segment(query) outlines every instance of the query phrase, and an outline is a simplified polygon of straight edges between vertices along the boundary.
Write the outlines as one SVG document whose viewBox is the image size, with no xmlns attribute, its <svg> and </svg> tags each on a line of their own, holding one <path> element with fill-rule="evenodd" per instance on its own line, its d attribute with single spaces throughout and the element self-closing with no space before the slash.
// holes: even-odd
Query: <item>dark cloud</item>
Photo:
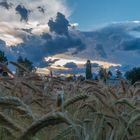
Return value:
<svg viewBox="0 0 140 140">
<path fill-rule="evenodd" d="M 107 55 L 104 49 L 102 44 L 96 44 L 96 48 L 95 48 L 99 56 L 101 56 L 103 58 L 107 58 Z"/>
<path fill-rule="evenodd" d="M 39 6 L 36 8 L 40 11 L 38 12 L 45 13 L 45 9 L 43 7 Z"/>
<path fill-rule="evenodd" d="M 38 66 L 41 68 L 45 67 L 50 66 L 55 63 L 55 62 L 59 60 L 60 59 L 52 59 L 54 60 L 50 59 L 49 60 L 45 61 L 47 60 L 42 60 L 39 64 Z"/>
<path fill-rule="evenodd" d="M 63 66 L 67 68 L 71 68 L 74 69 L 72 68 L 77 68 L 77 67 L 76 63 L 72 62 L 69 62 L 67 63 Z"/>
<path fill-rule="evenodd" d="M 19 56 L 26 57 L 32 61 L 34 63 L 35 63 L 36 66 L 39 66 L 44 65 L 45 61 L 44 58 L 46 55 L 46 50 L 44 45 L 43 44 L 43 39 L 42 41 L 41 37 L 32 35 L 30 36 L 29 36 L 24 39 L 24 43 L 19 44 L 15 46 L 11 46 L 13 47 L 11 48 L 13 52 L 14 52 L 17 57 Z"/>
<path fill-rule="evenodd" d="M 35 35 L 29 36 L 23 41 L 25 42 L 18 45 L 12 47 L 12 51 L 16 53 L 14 54 L 17 56 L 21 55 L 21 56 L 29 58 L 32 61 L 38 66 L 42 67 L 46 65 L 48 64 L 44 61 L 44 57 L 46 57 L 51 55 L 55 55 L 55 54 L 67 52 L 69 48 L 76 48 L 76 50 L 80 50 L 84 48 L 85 47 L 81 40 L 77 38 L 63 37 L 58 37 L 52 38 L 52 36 L 47 33 L 46 33 L 41 36 L 33 36 Z"/>
<path fill-rule="evenodd" d="M 131 29 L 134 31 L 140 31 L 140 26 L 138 26 Z"/>
<path fill-rule="evenodd" d="M 21 30 L 28 33 L 32 34 L 32 30 L 34 30 L 32 28 L 26 29 L 22 28 Z"/>
<path fill-rule="evenodd" d="M 47 40 L 52 40 L 52 36 L 48 33 L 43 33 L 41 36 L 43 39 L 49 41 Z"/>
<path fill-rule="evenodd" d="M 76 48 L 76 51 L 80 51 L 84 49 L 85 47 L 84 43 L 80 40 L 82 39 L 70 37 L 57 36 L 56 38 L 55 36 L 55 39 L 48 40 L 45 46 L 46 46 L 46 50 L 49 54 L 54 55 L 54 54 L 67 52 L 70 48 Z"/>
<path fill-rule="evenodd" d="M 135 39 L 127 40 L 123 41 L 121 44 L 121 49 L 127 51 L 131 51 L 140 50 L 140 38 L 133 38 Z"/>
<path fill-rule="evenodd" d="M 21 17 L 20 21 L 24 21 L 27 22 L 28 20 L 29 15 L 30 11 L 31 10 L 26 9 L 24 6 L 20 5 L 18 5 L 15 9 L 17 12 Z"/>
<path fill-rule="evenodd" d="M 123 25 L 115 24 L 111 25 L 113 24 L 106 26 L 100 29 L 90 32 L 83 32 L 83 33 L 86 37 L 95 39 L 98 43 L 102 43 L 101 44 L 110 42 L 111 43 L 116 43 L 114 44 L 120 43 L 121 40 L 126 39 L 131 39 L 132 37 L 132 36 L 128 34 L 128 29 L 125 29 L 127 28 Z"/>
<path fill-rule="evenodd" d="M 46 66 L 51 63 L 44 60 L 45 57 L 58 54 L 60 53 L 64 53 L 68 51 L 72 48 L 77 52 L 83 50 L 85 47 L 85 45 L 79 37 L 71 34 L 67 28 L 67 32 L 69 33 L 65 34 L 67 33 L 64 31 L 62 32 L 64 33 L 62 36 L 57 34 L 54 37 L 53 35 L 48 33 L 44 33 L 41 35 L 40 36 L 31 34 L 31 33 L 32 29 L 21 29 L 24 31 L 30 33 L 29 36 L 27 33 L 26 37 L 24 37 L 22 38 L 24 43 L 19 44 L 11 47 L 11 51 L 13 52 L 15 57 L 21 56 L 25 58 L 26 57 L 32 61 L 36 66 L 42 67 Z M 62 18 L 58 18 L 56 21 L 60 24 L 56 27 L 59 28 L 59 27 L 60 26 L 62 29 L 64 25 L 64 29 L 66 28 L 65 24 L 63 23 L 64 19 L 62 14 L 58 13 L 57 15 L 58 17 L 60 16 Z M 69 34 L 68 36 L 66 35 L 68 34 Z M 62 33 L 61 31 L 60 33 Z M 53 61 L 52 63 L 54 63 Z"/>
<path fill-rule="evenodd" d="M 60 60 L 61 59 L 52 59 L 54 60 L 50 59 L 46 61 L 48 64 L 50 66 L 56 62 Z"/>
<path fill-rule="evenodd" d="M 69 22 L 62 13 L 58 12 L 56 17 L 55 21 L 52 19 L 49 20 L 48 25 L 51 32 L 55 32 L 56 34 L 63 35 L 68 35 L 68 30 Z"/>
<path fill-rule="evenodd" d="M 5 9 L 9 10 L 13 5 L 12 3 L 9 3 L 5 0 L 1 2 L 0 1 L 0 6 L 5 8 Z"/>
</svg>

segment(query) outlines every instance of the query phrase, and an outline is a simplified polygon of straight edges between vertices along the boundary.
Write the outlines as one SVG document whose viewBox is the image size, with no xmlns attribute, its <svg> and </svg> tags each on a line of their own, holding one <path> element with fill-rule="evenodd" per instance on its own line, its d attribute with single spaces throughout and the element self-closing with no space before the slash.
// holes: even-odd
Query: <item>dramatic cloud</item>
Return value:
<svg viewBox="0 0 140 140">
<path fill-rule="evenodd" d="M 60 36 L 57 37 L 54 39 L 47 41 L 46 46 L 45 44 L 46 48 L 46 52 L 47 50 L 48 54 L 53 55 L 60 53 L 66 52 L 67 51 L 71 48 L 76 48 L 76 52 L 84 49 L 85 47 L 84 43 L 78 38 L 68 37 L 58 37 Z"/>
<path fill-rule="evenodd" d="M 56 62 L 60 60 L 58 59 L 45 59 L 47 58 L 43 59 L 44 60 L 39 63 L 38 64 L 39 68 L 42 68 L 47 67 L 52 65 Z M 35 61 L 34 63 L 36 64 Z"/>
<path fill-rule="evenodd" d="M 11 8 L 12 8 L 13 4 L 12 3 L 8 3 L 6 0 L 2 0 L 4 1 L 0 2 L 0 6 L 8 10 Z"/>
<path fill-rule="evenodd" d="M 16 45 L 14 44 L 22 43 L 23 42 L 23 38 L 25 38 L 28 33 L 20 29 L 13 29 L 12 25 L 8 24 L 9 23 L 0 22 L 0 28 L 1 26 L 0 31 L 0 40 L 1 38 L 4 42 L 5 41 L 7 46 Z"/>
<path fill-rule="evenodd" d="M 63 35 L 68 35 L 68 30 L 69 22 L 62 13 L 58 12 L 56 18 L 54 22 L 53 19 L 49 20 L 48 25 L 51 32 L 55 32 L 56 34 Z"/>
<path fill-rule="evenodd" d="M 24 57 L 28 57 L 31 60 L 38 66 L 45 66 L 46 63 L 45 62 L 44 58 L 51 55 L 55 55 L 55 54 L 67 52 L 70 48 L 74 48 L 77 50 L 75 51 L 81 50 L 85 48 L 85 46 L 82 41 L 78 38 L 60 36 L 56 36 L 54 39 L 50 34 L 46 33 L 44 35 L 40 36 L 31 35 L 27 37 L 24 41 L 25 42 L 18 45 L 14 46 L 10 49 L 14 52 L 15 52 L 16 56 L 18 56 L 20 55 Z"/>
<path fill-rule="evenodd" d="M 56 16 L 57 12 L 59 12 L 63 13 L 67 18 L 70 14 L 70 12 L 67 6 L 66 5 L 65 0 L 38 0 L 40 1 L 36 0 L 32 1 L 33 0 L 26 1 L 28 0 L 2 0 L 0 3 L 0 11 L 1 9 L 0 16 L 0 33 L 1 35 L 1 30 L 3 33 L 3 26 L 10 26 L 11 30 L 19 31 L 21 29 L 22 31 L 23 27 L 25 30 L 23 31 L 30 29 L 31 33 L 39 35 L 43 33 L 44 32 L 48 32 L 49 30 L 49 28 L 47 24 L 50 19 L 50 18 L 54 18 Z M 20 43 L 19 42 L 19 41 L 16 42 L 15 40 L 19 40 L 10 32 L 4 37 L 7 45 L 16 44 Z M 12 36 L 11 42 L 9 44 L 9 36 Z M 0 35 L 0 39 L 3 39 L 3 37 Z M 12 42 L 12 39 L 15 41 Z M 19 39 L 22 40 L 22 39 L 23 38 Z M 20 22 L 23 21 L 25 22 Z"/>
<path fill-rule="evenodd" d="M 70 13 L 66 5 L 63 0 L 29 0 L 31 1 L 23 0 L 9 0 L 5 1 L 3 0 L 0 4 L 1 8 L 0 17 L 0 45 L 1 49 L 5 51 L 9 58 L 12 56 L 15 60 L 20 55 L 29 59 L 37 66 L 44 67 L 50 64 L 50 61 L 45 60 L 46 57 L 55 55 L 59 54 L 66 54 L 72 58 L 80 58 L 85 60 L 89 59 L 95 62 L 98 60 L 103 62 L 110 62 L 110 65 L 120 63 L 125 64 L 128 60 L 129 56 L 133 54 L 133 61 L 130 57 L 129 62 L 131 63 L 135 63 L 134 60 L 138 63 L 139 55 L 134 52 L 139 51 L 139 46 L 140 42 L 138 37 L 137 40 L 134 32 L 134 28 L 140 26 L 140 25 L 133 23 L 134 26 L 130 26 L 130 24 L 112 24 L 108 26 L 89 32 L 81 32 L 76 30 L 75 27 L 79 24 L 70 24 L 68 16 L 69 18 Z M 76 67 L 75 73 L 80 70 Z M 105 67 L 109 67 L 109 64 L 107 63 Z"/>
<path fill-rule="evenodd" d="M 140 50 L 140 38 L 135 38 L 131 40 L 128 40 L 127 42 L 127 40 L 123 42 L 122 41 L 121 48 L 121 49 L 127 51 L 131 51 Z"/>
<path fill-rule="evenodd" d="M 136 31 L 140 31 L 140 26 L 136 26 L 138 27 L 135 27 L 131 30 Z"/>
<path fill-rule="evenodd" d="M 40 12 L 45 13 L 45 9 L 43 7 L 39 6 L 37 7 Z"/>
<path fill-rule="evenodd" d="M 68 62 L 70 63 L 67 63 L 63 66 L 67 68 L 71 68 L 74 69 L 72 68 L 77 68 L 77 64 L 73 62 Z"/>
<path fill-rule="evenodd" d="M 3 27 L 5 24 L 5 29 L 0 30 L 1 33 L 0 34 L 2 38 L 3 34 L 8 38 L 4 38 L 5 36 L 3 38 L 4 42 L 5 41 L 12 45 L 11 46 L 7 48 L 6 46 L 4 47 L 8 50 L 9 54 L 16 56 L 13 58 L 17 58 L 19 56 L 26 57 L 32 61 L 35 65 L 39 67 L 43 67 L 48 66 L 49 63 L 50 65 L 50 60 L 49 62 L 45 60 L 45 58 L 51 55 L 61 54 L 62 53 L 69 52 L 69 50 L 73 49 L 75 53 L 85 49 L 85 45 L 79 36 L 74 35 L 74 32 L 70 32 L 72 31 L 68 29 L 69 22 L 62 13 L 58 12 L 56 15 L 56 19 L 54 23 L 54 21 L 51 22 L 57 26 L 51 27 L 50 27 L 56 34 L 48 32 L 45 32 L 40 35 L 37 35 L 33 34 L 33 28 L 18 28 L 14 29 L 10 26 L 5 23 L 4 23 Z M 18 44 L 13 44 L 7 40 L 5 39 L 9 38 L 7 36 L 8 34 L 12 34 L 11 39 L 17 38 L 15 39 L 20 39 Z M 56 29 L 60 27 L 62 28 L 58 30 Z M 20 6 L 17 8 L 21 8 Z"/>
<path fill-rule="evenodd" d="M 81 39 L 85 44 L 85 46 L 86 46 L 84 50 L 78 52 L 74 57 L 85 58 L 85 59 L 96 60 L 118 64 L 127 65 L 125 64 L 134 65 L 134 64 L 140 66 L 139 62 L 140 56 L 140 32 L 138 31 L 134 31 L 134 28 L 138 30 L 137 27 L 140 27 L 140 23 L 130 22 L 123 22 L 125 23 L 120 23 L 110 24 L 104 27 L 97 29 L 93 31 L 79 33 L 79 35 Z M 108 67 L 108 64 L 102 64 L 106 67 Z"/>
<path fill-rule="evenodd" d="M 102 44 L 96 44 L 96 50 L 99 56 L 103 58 L 107 58 L 107 55 L 104 49 Z"/>
<path fill-rule="evenodd" d="M 20 5 L 18 5 L 15 10 L 16 10 L 19 15 L 21 16 L 20 21 L 24 21 L 27 22 L 28 20 L 29 15 L 30 11 L 31 10 L 26 9 L 24 6 Z"/>
</svg>

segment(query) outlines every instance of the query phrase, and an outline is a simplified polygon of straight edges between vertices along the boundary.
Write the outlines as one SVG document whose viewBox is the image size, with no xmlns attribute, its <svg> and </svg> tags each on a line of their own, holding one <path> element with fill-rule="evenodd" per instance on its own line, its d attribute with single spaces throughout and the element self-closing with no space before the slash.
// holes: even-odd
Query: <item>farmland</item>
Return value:
<svg viewBox="0 0 140 140">
<path fill-rule="evenodd" d="M 139 97 L 140 91 L 140 83 L 138 82 L 133 85 L 129 85 L 125 79 L 121 80 L 119 85 L 110 85 L 106 84 L 99 80 L 98 82 L 93 80 L 78 81 L 71 81 L 61 80 L 57 78 L 41 77 L 35 74 L 31 74 L 21 77 L 16 77 L 11 78 L 7 77 L 4 77 L 0 79 L 0 138 L 2 140 L 136 140 L 140 139 L 139 131 L 140 129 L 140 101 Z M 64 101 L 58 96 L 64 94 Z"/>
</svg>

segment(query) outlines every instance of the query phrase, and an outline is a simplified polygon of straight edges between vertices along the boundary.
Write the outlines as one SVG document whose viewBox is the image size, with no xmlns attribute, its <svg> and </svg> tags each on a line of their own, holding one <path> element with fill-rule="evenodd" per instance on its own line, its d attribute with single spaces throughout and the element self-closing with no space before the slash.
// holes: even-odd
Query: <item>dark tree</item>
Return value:
<svg viewBox="0 0 140 140">
<path fill-rule="evenodd" d="M 108 79 L 112 77 L 113 75 L 111 71 L 109 70 L 107 74 Z"/>
<path fill-rule="evenodd" d="M 116 73 L 116 78 L 122 78 L 122 72 L 119 70 L 117 70 Z"/>
<path fill-rule="evenodd" d="M 32 62 L 26 58 L 24 60 L 24 65 L 30 72 L 34 70 L 34 67 Z"/>
<path fill-rule="evenodd" d="M 82 81 L 86 80 L 85 79 L 85 77 L 81 75 L 77 77 L 77 80 Z"/>
<path fill-rule="evenodd" d="M 17 63 L 21 66 L 28 70 L 30 72 L 32 72 L 34 69 L 33 63 L 31 61 L 26 58 L 24 60 L 20 55 L 18 59 L 17 58 Z M 16 72 L 18 76 L 23 76 L 25 72 L 25 70 L 23 68 L 17 67 Z"/>
<path fill-rule="evenodd" d="M 8 65 L 8 61 L 7 57 L 6 57 L 4 52 L 0 51 L 0 63 Z"/>
<path fill-rule="evenodd" d="M 113 75 L 111 71 L 108 71 L 108 76 L 112 76 Z"/>
<path fill-rule="evenodd" d="M 126 72 L 125 75 L 126 78 L 131 81 L 132 84 L 136 83 L 135 82 L 140 80 L 140 67 L 136 67 L 138 68 L 134 68 L 131 70 Z"/>
<path fill-rule="evenodd" d="M 99 75 L 100 79 L 102 79 L 106 84 L 107 77 L 108 79 L 108 74 L 106 69 L 102 67 L 101 67 L 99 71 Z"/>
<path fill-rule="evenodd" d="M 18 76 L 23 76 L 24 74 L 24 70 L 22 68 L 18 67 L 17 66 L 16 73 Z M 17 63 L 23 66 L 24 65 L 24 61 L 22 57 L 20 55 L 17 60 Z"/>
<path fill-rule="evenodd" d="M 8 61 L 7 57 L 6 57 L 4 52 L 2 51 L 0 51 L 0 63 L 6 65 L 8 65 Z M 3 68 L 4 67 L 0 67 L 0 74 L 3 76 L 8 76 L 7 70 L 6 72 Z"/>
<path fill-rule="evenodd" d="M 92 79 L 92 69 L 90 60 L 87 60 L 86 67 L 86 79 Z"/>
</svg>

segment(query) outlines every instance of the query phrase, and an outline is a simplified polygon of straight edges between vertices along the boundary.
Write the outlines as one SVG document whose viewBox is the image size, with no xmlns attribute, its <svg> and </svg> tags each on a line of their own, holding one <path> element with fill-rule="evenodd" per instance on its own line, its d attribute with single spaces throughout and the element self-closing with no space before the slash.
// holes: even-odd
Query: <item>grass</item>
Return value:
<svg viewBox="0 0 140 140">
<path fill-rule="evenodd" d="M 140 132 L 140 96 L 139 98 L 140 91 L 139 87 L 140 83 L 131 86 L 127 84 L 124 80 L 120 82 L 120 85 L 109 85 L 105 84 L 100 81 L 98 82 L 86 80 L 87 81 L 75 81 L 71 82 L 60 80 L 56 78 L 52 78 L 51 80 L 47 77 L 42 78 L 34 74 L 31 74 L 24 77 L 5 78 L 1 78 L 0 83 L 0 140 L 140 140 L 139 130 Z M 64 103 L 63 105 L 64 109 L 61 113 L 61 104 L 57 107 L 58 97 L 58 93 L 64 93 Z"/>
</svg>

